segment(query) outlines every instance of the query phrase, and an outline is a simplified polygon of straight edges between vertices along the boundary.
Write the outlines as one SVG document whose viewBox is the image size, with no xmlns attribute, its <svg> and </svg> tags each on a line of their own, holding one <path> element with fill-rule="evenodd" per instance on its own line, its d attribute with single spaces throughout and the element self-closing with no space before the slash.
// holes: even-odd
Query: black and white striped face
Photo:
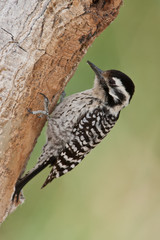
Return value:
<svg viewBox="0 0 160 240">
<path fill-rule="evenodd" d="M 110 70 L 103 73 L 104 78 L 108 86 L 108 92 L 109 94 L 113 99 L 116 105 L 121 105 L 124 107 L 128 105 L 133 95 L 134 91 L 134 85 L 131 79 L 125 74 L 119 71 L 115 70 Z"/>
<path fill-rule="evenodd" d="M 114 106 L 121 106 L 121 108 L 122 108 L 128 105 L 133 95 L 134 91 L 134 85 L 131 79 L 125 74 L 119 71 L 115 70 L 102 71 L 92 63 L 88 61 L 88 63 L 93 70 L 96 74 L 96 78 L 108 97 L 108 104 L 113 107 Z"/>
</svg>

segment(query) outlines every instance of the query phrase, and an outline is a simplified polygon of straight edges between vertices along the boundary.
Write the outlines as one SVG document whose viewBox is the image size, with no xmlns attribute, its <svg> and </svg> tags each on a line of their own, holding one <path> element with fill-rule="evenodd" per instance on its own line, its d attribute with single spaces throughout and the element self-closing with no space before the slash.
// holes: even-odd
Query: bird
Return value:
<svg viewBox="0 0 160 240">
<path fill-rule="evenodd" d="M 44 98 L 44 110 L 33 111 L 29 110 L 29 113 L 46 115 L 48 123 L 47 132 L 47 140 L 44 146 L 41 154 L 35 167 L 23 176 L 18 179 L 15 187 L 15 191 L 13 195 L 13 200 L 16 198 L 18 202 L 19 195 L 23 187 L 34 177 L 46 167 L 50 166 L 51 170 L 42 187 L 43 188 L 54 179 L 60 177 L 75 168 L 94 147 L 108 134 L 115 124 L 119 117 L 121 110 L 129 104 L 135 91 L 135 86 L 131 78 L 121 71 L 115 70 L 111 70 L 103 71 L 94 64 L 87 60 L 87 62 L 95 74 L 94 84 L 92 88 L 72 95 L 64 98 L 56 107 L 50 115 L 48 110 L 49 100 L 42 92 L 41 94 Z"/>
</svg>

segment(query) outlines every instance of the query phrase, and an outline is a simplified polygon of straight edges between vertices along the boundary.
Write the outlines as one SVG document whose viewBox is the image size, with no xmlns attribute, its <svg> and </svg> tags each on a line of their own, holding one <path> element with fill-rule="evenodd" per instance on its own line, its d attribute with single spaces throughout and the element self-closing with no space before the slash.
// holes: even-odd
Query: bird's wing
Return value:
<svg viewBox="0 0 160 240">
<path fill-rule="evenodd" d="M 80 163 L 87 153 L 89 153 L 91 149 L 95 147 L 107 134 L 112 126 L 108 123 L 107 118 L 108 112 L 106 108 L 104 107 L 98 107 L 93 110 L 87 112 L 80 117 L 77 122 L 72 129 L 72 133 L 70 137 L 70 138 L 63 149 L 60 153 L 55 164 L 53 166 L 49 175 L 44 183 L 42 187 L 44 187 L 55 178 L 57 178 L 72 170 L 74 167 Z"/>
</svg>

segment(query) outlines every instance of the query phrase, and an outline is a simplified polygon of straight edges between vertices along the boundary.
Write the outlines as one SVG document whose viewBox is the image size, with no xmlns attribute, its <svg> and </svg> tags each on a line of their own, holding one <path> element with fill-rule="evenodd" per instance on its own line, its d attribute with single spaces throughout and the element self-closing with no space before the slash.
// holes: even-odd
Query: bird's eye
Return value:
<svg viewBox="0 0 160 240">
<path fill-rule="evenodd" d="M 109 81 L 109 84 L 113 86 L 117 85 L 116 84 L 115 80 L 112 79 L 112 77 Z"/>
</svg>

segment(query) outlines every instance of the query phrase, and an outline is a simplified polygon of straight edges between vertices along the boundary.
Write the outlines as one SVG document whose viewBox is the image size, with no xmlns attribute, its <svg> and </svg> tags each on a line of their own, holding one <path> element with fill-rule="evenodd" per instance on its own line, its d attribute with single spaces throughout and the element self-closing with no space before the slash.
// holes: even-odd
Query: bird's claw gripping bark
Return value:
<svg viewBox="0 0 160 240">
<path fill-rule="evenodd" d="M 31 111 L 31 109 L 27 109 L 29 113 L 36 115 L 38 114 L 39 116 L 37 117 L 41 118 L 43 115 L 47 116 L 48 119 L 49 117 L 49 108 L 48 110 L 49 101 L 47 97 L 46 98 L 45 94 L 41 93 L 38 94 L 41 94 L 44 98 L 44 110 L 41 110 Z"/>
</svg>

